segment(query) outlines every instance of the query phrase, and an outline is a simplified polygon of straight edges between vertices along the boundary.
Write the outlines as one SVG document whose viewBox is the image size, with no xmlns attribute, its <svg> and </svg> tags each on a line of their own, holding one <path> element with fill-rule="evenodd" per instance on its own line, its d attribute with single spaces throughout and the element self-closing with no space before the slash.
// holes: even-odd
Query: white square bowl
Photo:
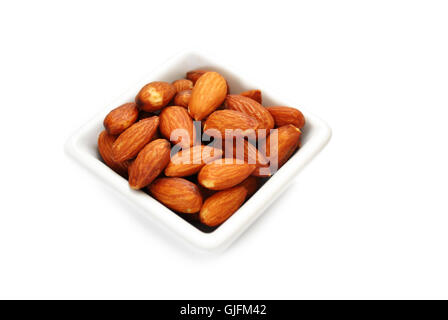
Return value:
<svg viewBox="0 0 448 320">
<path fill-rule="evenodd" d="M 197 69 L 210 69 L 218 71 L 227 79 L 232 93 L 236 93 L 257 88 L 263 91 L 263 105 L 277 105 L 298 106 L 297 102 L 286 101 L 255 81 L 250 80 L 246 75 L 237 73 L 221 61 L 217 61 L 209 55 L 188 51 L 177 55 L 153 71 L 144 79 L 137 83 L 127 92 L 108 106 L 103 111 L 73 134 L 66 144 L 66 152 L 102 180 L 134 204 L 140 207 L 145 216 L 153 218 L 182 238 L 197 247 L 208 250 L 224 249 L 228 246 L 260 216 L 263 212 L 282 192 L 307 163 L 321 151 L 328 142 L 331 136 L 331 130 L 327 124 L 306 110 L 300 107 L 306 119 L 306 125 L 303 131 L 301 147 L 278 172 L 271 177 L 247 202 L 224 223 L 211 233 L 203 232 L 142 191 L 135 191 L 130 188 L 127 181 L 107 167 L 102 161 L 97 150 L 97 137 L 103 129 L 103 119 L 110 110 L 126 102 L 133 101 L 135 96 L 142 86 L 149 82 L 158 80 L 170 82 L 185 76 L 186 71 Z"/>
</svg>

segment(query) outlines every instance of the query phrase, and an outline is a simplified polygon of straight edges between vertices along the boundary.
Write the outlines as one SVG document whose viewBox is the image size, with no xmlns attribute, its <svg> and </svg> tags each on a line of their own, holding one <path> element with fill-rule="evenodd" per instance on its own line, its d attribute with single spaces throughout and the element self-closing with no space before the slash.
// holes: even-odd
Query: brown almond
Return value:
<svg viewBox="0 0 448 320">
<path fill-rule="evenodd" d="M 145 145 L 150 141 L 157 130 L 159 123 L 159 117 L 155 116 L 153 117 L 144 119 L 134 124 L 123 132 L 115 141 L 112 148 L 114 160 L 118 162 L 122 162 L 126 160 L 134 158 Z"/>
<path fill-rule="evenodd" d="M 114 135 L 119 135 L 128 128 L 134 123 L 135 123 L 138 117 L 139 113 L 138 109 L 135 103 L 126 103 L 110 111 L 105 118 L 103 124 L 109 134 Z"/>
<path fill-rule="evenodd" d="M 185 108 L 178 106 L 171 106 L 163 109 L 160 115 L 160 124 L 159 128 L 160 132 L 164 137 L 170 141 L 175 144 L 179 144 L 184 148 L 192 146 L 194 144 L 195 132 L 193 124 L 193 121 Z M 171 141 L 171 135 L 173 134 L 173 138 Z"/>
<path fill-rule="evenodd" d="M 305 118 L 301 111 L 297 109 L 291 107 L 283 106 L 272 106 L 265 108 L 270 112 L 274 119 L 276 127 L 280 127 L 289 124 L 293 125 L 300 129 L 304 127 L 305 123 Z"/>
<path fill-rule="evenodd" d="M 186 73 L 186 78 L 193 82 L 193 86 L 201 76 L 207 72 L 210 72 L 207 70 L 201 70 L 197 69 L 199 70 L 192 70 Z"/>
<path fill-rule="evenodd" d="M 148 185 L 160 174 L 170 161 L 170 143 L 164 139 L 159 139 L 153 141 L 148 144 L 141 150 L 136 158 L 129 168 L 129 184 L 132 189 L 140 189 Z"/>
<path fill-rule="evenodd" d="M 135 101 L 139 108 L 144 111 L 152 112 L 161 109 L 169 103 L 176 93 L 176 90 L 174 86 L 168 82 L 156 81 L 157 82 L 152 82 L 144 86 L 136 96 Z"/>
<path fill-rule="evenodd" d="M 256 89 L 257 90 L 251 90 L 245 91 L 239 94 L 242 96 L 244 96 L 252 99 L 256 101 L 260 104 L 262 104 L 262 94 L 260 90 Z"/>
<path fill-rule="evenodd" d="M 217 226 L 223 223 L 239 209 L 245 200 L 247 195 L 247 191 L 245 187 L 241 185 L 225 190 L 216 193 L 206 199 L 200 211 L 199 216 L 200 221 L 204 224 L 211 227 Z"/>
<path fill-rule="evenodd" d="M 180 80 L 175 80 L 172 84 L 175 88 L 177 93 L 178 93 L 185 90 L 190 90 L 192 89 L 194 84 L 193 83 L 191 80 L 185 79 L 178 79 Z"/>
<path fill-rule="evenodd" d="M 247 191 L 247 198 L 248 198 L 254 194 L 258 189 L 259 187 L 257 178 L 253 176 L 250 176 L 239 185 L 244 186 Z"/>
<path fill-rule="evenodd" d="M 255 164 L 257 167 L 268 166 L 269 161 L 266 158 L 254 145 L 246 140 L 238 140 L 234 141 L 230 140 L 225 141 L 226 145 L 232 143 L 233 149 L 232 156 L 237 159 L 241 159 L 250 164 Z M 230 155 L 226 153 L 225 156 L 227 157 Z"/>
<path fill-rule="evenodd" d="M 234 130 L 234 136 L 249 136 L 254 137 L 255 132 L 258 128 L 259 124 L 256 119 L 248 115 L 238 111 L 232 110 L 217 110 L 210 115 L 207 119 L 204 124 L 204 132 L 208 130 L 218 130 L 224 139 L 226 135 L 226 130 Z"/>
<path fill-rule="evenodd" d="M 225 99 L 227 92 L 227 87 L 226 80 L 218 72 L 205 72 L 197 81 L 193 88 L 188 107 L 188 110 L 193 119 L 198 120 L 202 120 L 215 110 L 216 108 L 220 106 Z"/>
<path fill-rule="evenodd" d="M 181 106 L 187 108 L 191 97 L 191 94 L 192 90 L 184 90 L 177 93 L 174 98 L 174 104 L 178 106 Z"/>
<path fill-rule="evenodd" d="M 205 187 L 212 190 L 223 190 L 234 186 L 240 183 L 248 177 L 255 169 L 255 165 L 244 163 L 243 161 L 230 158 L 224 159 L 217 159 L 205 165 L 200 171 L 198 175 L 198 182 Z"/>
<path fill-rule="evenodd" d="M 193 85 L 195 85 L 197 81 L 201 76 L 207 72 L 211 72 L 213 70 L 193 70 L 188 72 L 187 71 L 186 77 L 193 82 Z M 230 92 L 230 88 L 228 83 L 226 80 L 227 88 L 227 94 L 231 93 Z"/>
<path fill-rule="evenodd" d="M 169 208 L 178 212 L 192 214 L 200 211 L 202 204 L 202 196 L 197 185 L 183 178 L 158 178 L 148 188 L 152 196 Z"/>
<path fill-rule="evenodd" d="M 259 129 L 264 129 L 268 130 L 274 128 L 274 120 L 272 116 L 266 108 L 256 101 L 250 98 L 239 95 L 228 95 L 225 102 L 226 108 L 232 110 L 238 111 L 246 114 L 254 118 L 258 121 L 259 125 Z"/>
<path fill-rule="evenodd" d="M 168 165 L 165 169 L 165 175 L 171 177 L 181 177 L 190 176 L 195 174 L 199 172 L 202 167 L 207 163 L 215 160 L 222 157 L 222 150 L 217 149 L 209 146 L 198 145 L 192 147 L 188 149 L 181 150 L 177 153 L 171 157 L 170 163 Z"/>
<path fill-rule="evenodd" d="M 107 131 L 102 131 L 98 138 L 98 150 L 103 160 L 107 166 L 117 173 L 124 177 L 127 177 L 128 171 L 129 161 L 117 162 L 113 159 L 112 146 L 116 138 L 116 137 L 107 133 Z"/>
<path fill-rule="evenodd" d="M 278 168 L 280 168 L 291 156 L 297 148 L 297 147 L 300 142 L 301 131 L 293 125 L 289 124 L 276 129 L 267 137 L 265 146 L 262 146 L 260 151 L 269 159 L 271 165 L 276 162 L 278 163 Z"/>
</svg>

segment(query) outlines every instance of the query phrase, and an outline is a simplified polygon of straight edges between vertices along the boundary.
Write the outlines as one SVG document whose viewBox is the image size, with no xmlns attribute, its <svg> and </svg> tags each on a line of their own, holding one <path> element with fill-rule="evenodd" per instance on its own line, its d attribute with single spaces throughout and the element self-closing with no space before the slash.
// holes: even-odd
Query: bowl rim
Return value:
<svg viewBox="0 0 448 320">
<path fill-rule="evenodd" d="M 214 65 L 233 74 L 238 74 L 237 69 L 208 53 L 191 50 L 184 50 L 166 61 L 148 73 L 148 76 L 134 84 L 124 93 L 110 103 L 99 113 L 72 134 L 65 144 L 66 153 L 116 191 L 142 210 L 137 210 L 149 218 L 152 218 L 195 247 L 202 249 L 215 251 L 225 249 L 252 224 L 292 181 L 292 178 L 296 175 L 324 148 L 331 138 L 332 132 L 328 124 L 299 104 L 279 99 L 286 105 L 299 106 L 307 121 L 307 127 L 312 129 L 312 134 L 297 152 L 236 212 L 217 229 L 209 233 L 203 232 L 142 191 L 129 188 L 127 181 L 107 167 L 100 159 L 89 152 L 87 137 L 93 131 L 100 130 L 95 137 L 97 137 L 101 129 L 104 117 L 112 108 L 126 101 L 125 97 L 135 95 L 142 85 L 157 78 L 171 67 L 183 59 L 206 61 L 208 65 Z M 260 81 L 252 81 L 248 76 L 240 77 L 253 88 L 261 88 L 276 100 L 276 93 L 265 86 L 260 85 Z"/>
</svg>

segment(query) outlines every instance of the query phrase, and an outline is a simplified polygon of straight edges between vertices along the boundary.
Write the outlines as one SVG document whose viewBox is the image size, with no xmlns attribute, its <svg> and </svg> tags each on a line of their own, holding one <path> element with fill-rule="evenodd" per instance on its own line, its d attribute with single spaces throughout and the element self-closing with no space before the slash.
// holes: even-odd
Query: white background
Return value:
<svg viewBox="0 0 448 320">
<path fill-rule="evenodd" d="M 0 132 L 1 136 L 0 221 L 0 298 L 413 298 L 448 298 L 448 4 L 444 1 L 170 1 L 2 1 L 0 5 Z M 240 239 L 222 254 L 204 254 L 191 249 L 145 219 L 64 154 L 63 146 L 70 134 L 153 68 L 184 48 L 202 49 L 232 61 L 233 65 L 266 83 L 327 121 L 333 129 L 333 137 L 326 149 L 296 178 L 291 186 Z"/>
</svg>

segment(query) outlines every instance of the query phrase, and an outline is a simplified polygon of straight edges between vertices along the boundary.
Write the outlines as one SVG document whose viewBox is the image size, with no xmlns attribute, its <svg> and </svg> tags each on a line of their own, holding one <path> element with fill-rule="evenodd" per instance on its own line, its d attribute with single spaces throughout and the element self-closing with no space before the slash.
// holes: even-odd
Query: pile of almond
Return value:
<svg viewBox="0 0 448 320">
<path fill-rule="evenodd" d="M 226 79 L 217 72 L 205 70 L 188 71 L 185 79 L 176 80 L 171 83 L 159 81 L 147 84 L 138 93 L 134 101 L 124 104 L 111 111 L 104 119 L 105 130 L 99 134 L 98 150 L 106 165 L 128 180 L 131 188 L 142 189 L 167 207 L 182 215 L 210 227 L 218 226 L 231 216 L 279 168 L 283 165 L 300 146 L 301 130 L 305 124 L 304 116 L 299 110 L 284 106 L 263 107 L 261 90 L 253 90 L 231 95 Z"/>
</svg>

